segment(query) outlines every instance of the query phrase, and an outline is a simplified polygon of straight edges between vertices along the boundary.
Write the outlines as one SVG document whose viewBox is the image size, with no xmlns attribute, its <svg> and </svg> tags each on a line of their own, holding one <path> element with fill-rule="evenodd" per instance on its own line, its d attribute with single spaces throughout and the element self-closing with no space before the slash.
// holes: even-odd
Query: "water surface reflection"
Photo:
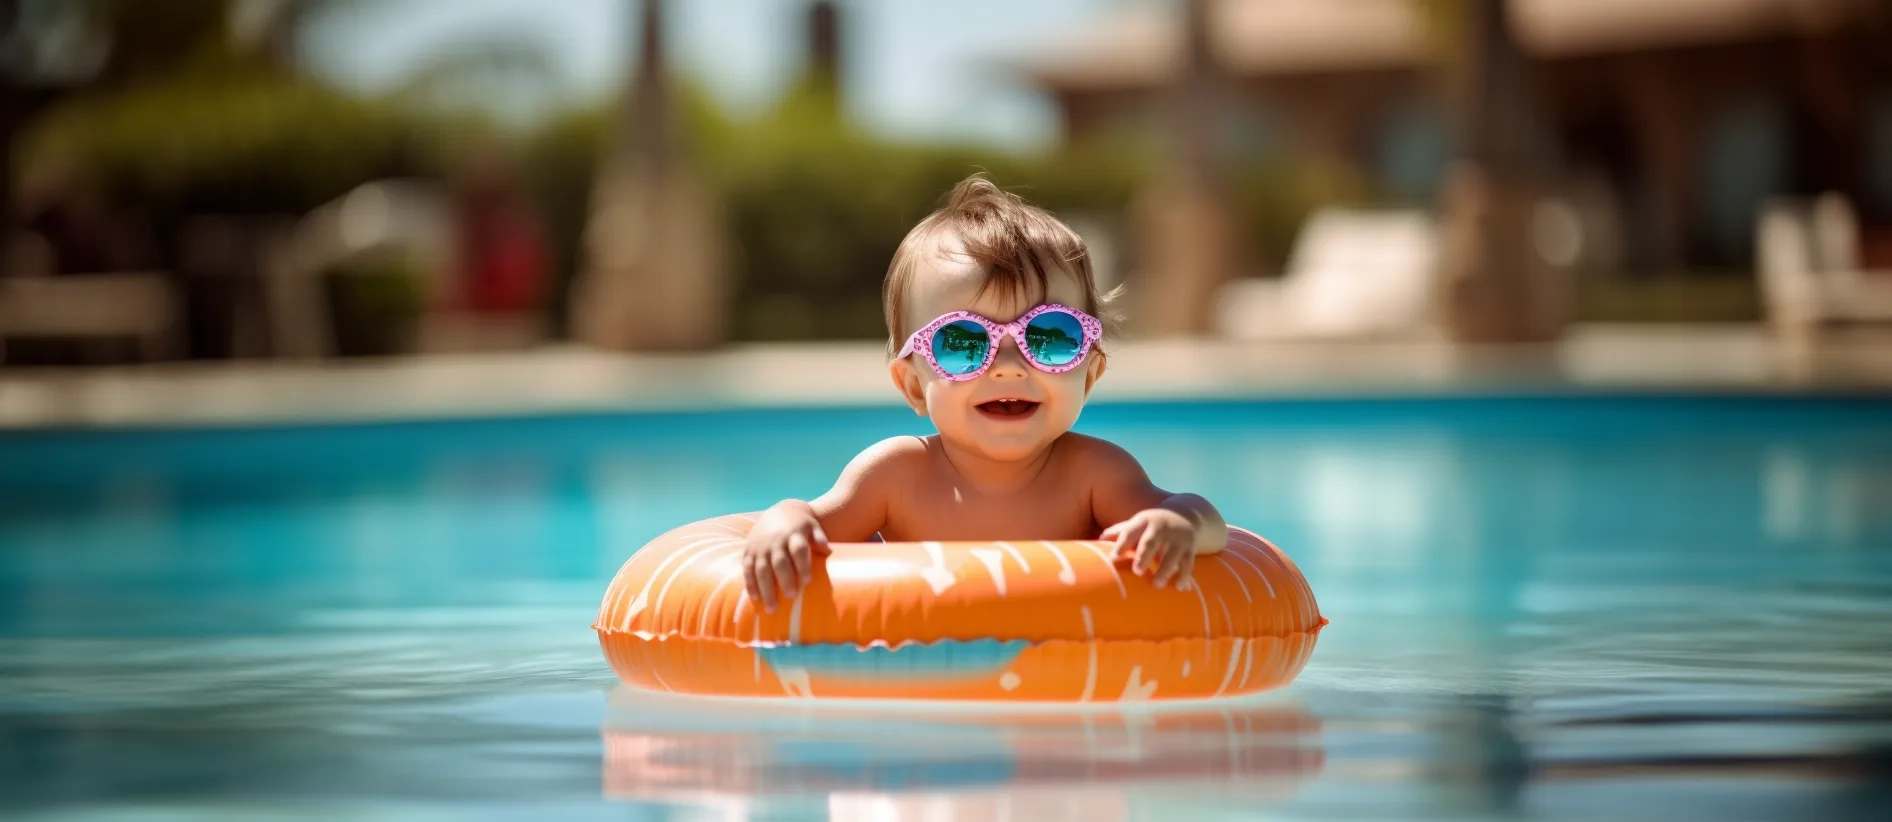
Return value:
<svg viewBox="0 0 1892 822">
<path fill-rule="evenodd" d="M 1296 558 L 1331 620 L 1307 669 L 1291 687 L 1256 701 L 1163 707 L 1150 713 L 951 714 L 875 705 L 702 703 L 624 693 L 603 661 L 589 624 L 610 574 L 644 541 L 680 523 L 819 491 L 865 443 L 925 426 L 901 408 L 588 417 L 290 429 L 0 434 L 0 815 L 10 820 L 163 817 L 741 819 L 1519 819 L 1884 819 L 1892 795 L 1892 404 L 1872 399 L 1649 396 L 1107 405 L 1087 409 L 1079 428 L 1129 447 L 1159 482 L 1204 493 L 1233 521 L 1267 535 Z"/>
<path fill-rule="evenodd" d="M 1146 797 L 1184 795 L 1258 809 L 1286 800 L 1326 765 L 1320 721 L 1295 702 L 1277 697 L 1220 702 L 1105 708 L 949 705 L 915 703 L 705 699 L 655 693 L 621 686 L 613 691 L 604 729 L 603 791 L 610 798 L 729 808 L 824 808 L 834 819 L 1127 819 L 1132 805 Z"/>
</svg>

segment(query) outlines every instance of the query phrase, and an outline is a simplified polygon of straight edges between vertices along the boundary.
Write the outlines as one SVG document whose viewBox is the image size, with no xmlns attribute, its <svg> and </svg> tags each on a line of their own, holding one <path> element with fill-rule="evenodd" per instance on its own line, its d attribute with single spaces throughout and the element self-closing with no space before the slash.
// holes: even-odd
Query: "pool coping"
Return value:
<svg viewBox="0 0 1892 822">
<path fill-rule="evenodd" d="M 766 408 L 901 407 L 887 375 L 882 345 L 865 341 L 734 346 L 701 354 L 626 354 L 564 345 L 517 351 L 368 361 L 200 363 L 93 369 L 0 369 L 0 430 L 217 427 Z M 1246 342 L 1206 339 L 1124 341 L 1111 346 L 1109 370 L 1092 396 L 1091 403 L 1208 400 L 1326 399 L 1623 393 L 1872 395 L 1892 398 L 1892 346 L 1886 338 L 1799 343 L 1777 339 L 1760 326 L 1590 326 L 1575 328 L 1559 343 L 1535 346 L 1456 346 L 1430 338 L 1319 342 Z"/>
</svg>

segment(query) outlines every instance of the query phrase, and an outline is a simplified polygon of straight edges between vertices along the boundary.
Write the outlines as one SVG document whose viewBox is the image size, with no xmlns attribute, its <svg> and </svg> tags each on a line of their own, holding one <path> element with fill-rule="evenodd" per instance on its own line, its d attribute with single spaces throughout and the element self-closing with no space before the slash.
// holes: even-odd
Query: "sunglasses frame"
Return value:
<svg viewBox="0 0 1892 822">
<path fill-rule="evenodd" d="M 1009 323 L 998 323 L 974 312 L 964 311 L 949 312 L 935 319 L 910 335 L 895 359 L 901 359 L 913 353 L 921 354 L 937 376 L 944 380 L 957 382 L 975 379 L 987 371 L 995 360 L 1003 339 L 1008 336 L 1013 339 L 1024 359 L 1041 372 L 1055 374 L 1071 371 L 1084 363 L 1091 349 L 1104 333 L 1101 320 L 1072 307 L 1052 303 L 1038 306 Z M 1082 340 L 1077 354 L 1070 363 L 1054 366 L 1039 362 L 1031 353 L 1024 336 L 1030 322 L 1042 314 L 1062 311 L 1078 319 L 1082 332 Z M 976 368 L 964 374 L 951 374 L 940 366 L 933 352 L 933 336 L 939 329 L 958 321 L 970 321 L 984 328 L 988 335 L 988 346 L 985 357 Z"/>
</svg>

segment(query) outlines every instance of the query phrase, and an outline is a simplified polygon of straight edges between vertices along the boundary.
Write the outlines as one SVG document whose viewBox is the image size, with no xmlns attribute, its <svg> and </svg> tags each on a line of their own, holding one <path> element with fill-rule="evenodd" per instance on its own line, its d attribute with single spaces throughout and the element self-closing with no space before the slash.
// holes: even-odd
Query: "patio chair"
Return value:
<svg viewBox="0 0 1892 822">
<path fill-rule="evenodd" d="M 131 271 L 54 275 L 43 260 L 28 261 L 22 258 L 8 261 L 9 271 L 0 272 L 0 363 L 6 362 L 7 339 L 75 340 L 89 342 L 132 341 L 138 359 L 159 362 L 177 356 L 184 322 L 182 299 L 167 272 Z M 24 233 L 16 237 L 15 246 L 32 248 L 34 237 Z"/>
<path fill-rule="evenodd" d="M 1871 271 L 1860 266 L 1859 222 L 1850 204 L 1841 194 L 1829 193 L 1813 199 L 1783 198 L 1766 205 L 1759 216 L 1756 233 L 1756 263 L 1768 322 L 1781 334 L 1810 335 L 1830 326 L 1892 322 L 1892 271 Z"/>
<path fill-rule="evenodd" d="M 1430 216 L 1419 210 L 1370 211 L 1328 208 L 1311 215 L 1299 235 L 1285 272 L 1279 279 L 1245 278 L 1229 283 L 1217 292 L 1213 321 L 1216 332 L 1224 337 L 1247 340 L 1408 336 L 1430 326 L 1438 255 L 1436 228 Z"/>
</svg>

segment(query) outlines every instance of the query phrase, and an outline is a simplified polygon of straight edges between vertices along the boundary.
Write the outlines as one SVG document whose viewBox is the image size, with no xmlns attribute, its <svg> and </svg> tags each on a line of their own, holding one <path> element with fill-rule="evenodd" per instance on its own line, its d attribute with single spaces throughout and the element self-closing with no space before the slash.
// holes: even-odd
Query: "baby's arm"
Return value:
<svg viewBox="0 0 1892 822">
<path fill-rule="evenodd" d="M 1161 588 L 1171 581 L 1187 581 L 1196 555 L 1220 552 L 1227 542 L 1227 526 L 1216 508 L 1201 496 L 1190 493 L 1171 493 L 1154 485 L 1134 457 L 1117 445 L 1087 437 L 1085 475 L 1093 477 L 1091 500 L 1094 520 L 1107 526 L 1101 535 L 1116 542 L 1118 552 L 1134 551 L 1133 571 L 1140 573 L 1154 568 L 1154 582 Z"/>
<path fill-rule="evenodd" d="M 812 555 L 829 553 L 829 541 L 862 542 L 885 527 L 890 490 L 909 455 L 920 445 L 911 437 L 883 440 L 859 454 L 843 470 L 832 489 L 812 501 L 785 500 L 770 507 L 761 516 L 748 534 L 742 569 L 749 596 L 771 613 L 779 601 L 795 597 L 812 578 Z"/>
</svg>

